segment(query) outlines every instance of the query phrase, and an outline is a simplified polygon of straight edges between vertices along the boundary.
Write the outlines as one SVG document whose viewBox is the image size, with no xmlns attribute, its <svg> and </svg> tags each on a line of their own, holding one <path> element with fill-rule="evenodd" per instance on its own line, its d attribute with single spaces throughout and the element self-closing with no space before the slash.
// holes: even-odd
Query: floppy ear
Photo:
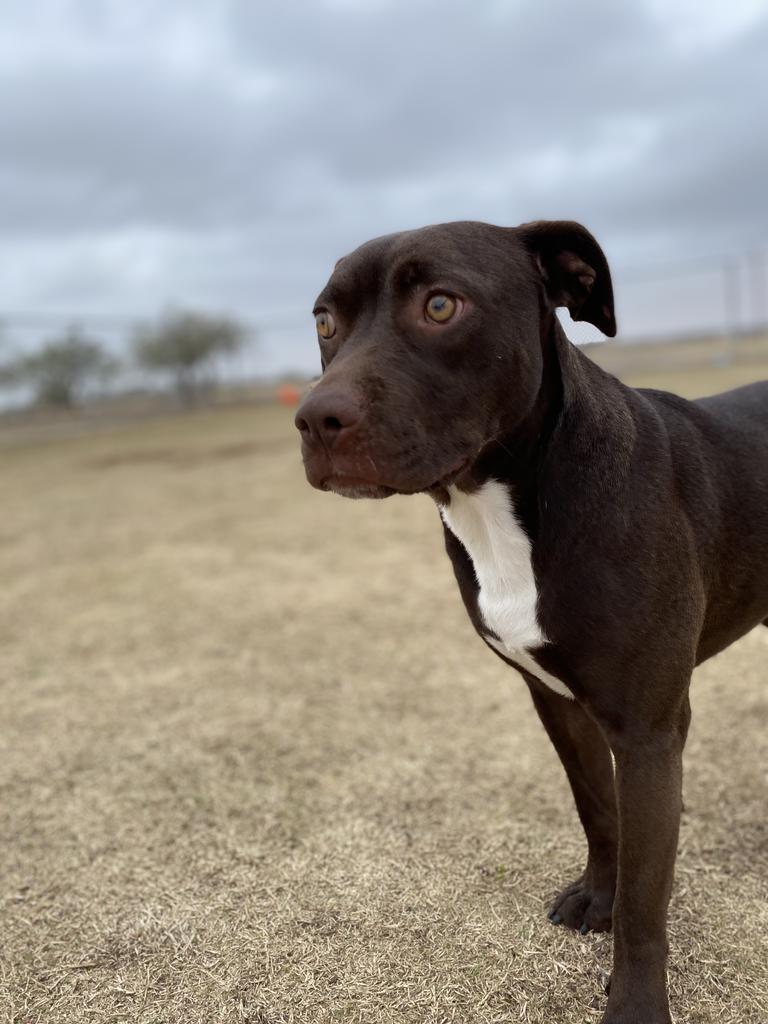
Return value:
<svg viewBox="0 0 768 1024">
<path fill-rule="evenodd" d="M 554 306 L 566 306 L 574 320 L 590 322 L 605 334 L 614 337 L 616 332 L 612 284 L 607 260 L 593 236 L 580 223 L 565 221 L 538 221 L 522 225 L 517 229 L 526 247 L 535 258 L 547 293 Z"/>
</svg>

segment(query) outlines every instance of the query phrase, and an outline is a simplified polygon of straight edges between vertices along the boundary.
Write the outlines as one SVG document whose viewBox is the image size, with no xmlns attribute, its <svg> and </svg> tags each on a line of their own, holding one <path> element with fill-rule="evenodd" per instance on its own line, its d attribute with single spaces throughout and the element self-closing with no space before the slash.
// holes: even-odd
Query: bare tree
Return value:
<svg viewBox="0 0 768 1024">
<path fill-rule="evenodd" d="M 166 315 L 157 326 L 140 330 L 135 337 L 134 346 L 137 363 L 147 370 L 163 372 L 172 375 L 177 396 L 185 404 L 191 404 L 197 399 L 209 379 L 211 365 L 216 357 L 235 353 L 245 343 L 246 333 L 241 324 L 231 318 L 188 312 L 177 312 Z"/>
<path fill-rule="evenodd" d="M 99 342 L 88 337 L 76 328 L 72 328 L 63 337 L 46 342 L 39 350 L 18 357 L 0 368 L 0 386 L 12 387 L 27 386 L 32 388 L 39 403 L 67 407 L 71 407 L 79 401 L 88 385 L 94 382 L 103 382 L 114 373 L 118 365 L 116 360 L 106 352 Z"/>
</svg>

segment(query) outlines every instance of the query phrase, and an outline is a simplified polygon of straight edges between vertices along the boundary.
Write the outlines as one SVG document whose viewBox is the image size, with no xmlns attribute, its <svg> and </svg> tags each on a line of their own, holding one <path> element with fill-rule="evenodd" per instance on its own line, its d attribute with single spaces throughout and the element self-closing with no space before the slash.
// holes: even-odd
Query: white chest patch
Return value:
<svg viewBox="0 0 768 1024">
<path fill-rule="evenodd" d="M 472 562 L 479 587 L 478 603 L 481 616 L 491 635 L 484 636 L 487 642 L 560 695 L 572 698 L 572 693 L 562 681 L 541 669 L 529 650 L 548 643 L 537 620 L 537 591 L 531 559 L 531 543 L 517 520 L 508 489 L 497 481 L 490 480 L 474 493 L 461 492 L 453 486 L 449 488 L 450 504 L 440 509 L 443 520 L 465 548 Z"/>
</svg>

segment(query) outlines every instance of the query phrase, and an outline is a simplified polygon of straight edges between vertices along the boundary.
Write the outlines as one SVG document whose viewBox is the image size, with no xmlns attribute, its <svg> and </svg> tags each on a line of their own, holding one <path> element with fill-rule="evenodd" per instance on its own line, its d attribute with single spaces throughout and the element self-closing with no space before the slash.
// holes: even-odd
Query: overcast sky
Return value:
<svg viewBox="0 0 768 1024">
<path fill-rule="evenodd" d="M 231 311 L 263 325 L 259 364 L 266 371 L 317 366 L 311 307 L 336 258 L 371 236 L 432 222 L 470 218 L 510 225 L 543 216 L 580 219 L 600 238 L 615 271 L 620 331 L 626 336 L 723 320 L 720 261 L 768 244 L 768 2 L 757 0 L 590 0 L 556 3 L 542 1 L 335 0 L 273 3 L 257 0 L 28 0 L 4 6 L 0 50 L 0 312 L 150 315 L 168 305 Z M 743 276 L 746 317 L 760 291 L 755 263 Z M 701 264 L 700 275 L 680 275 L 681 263 Z"/>
</svg>

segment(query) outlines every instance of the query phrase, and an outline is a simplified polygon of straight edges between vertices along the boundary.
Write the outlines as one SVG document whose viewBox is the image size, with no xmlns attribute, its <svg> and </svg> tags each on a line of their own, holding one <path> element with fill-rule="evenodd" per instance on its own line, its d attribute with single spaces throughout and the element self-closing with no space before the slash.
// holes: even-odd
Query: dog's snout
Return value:
<svg viewBox="0 0 768 1024">
<path fill-rule="evenodd" d="M 327 448 L 331 448 L 344 432 L 351 432 L 357 425 L 361 416 L 360 408 L 351 394 L 336 390 L 322 391 L 314 390 L 304 401 L 297 412 L 294 422 L 304 439 L 310 443 L 321 443 Z"/>
</svg>

